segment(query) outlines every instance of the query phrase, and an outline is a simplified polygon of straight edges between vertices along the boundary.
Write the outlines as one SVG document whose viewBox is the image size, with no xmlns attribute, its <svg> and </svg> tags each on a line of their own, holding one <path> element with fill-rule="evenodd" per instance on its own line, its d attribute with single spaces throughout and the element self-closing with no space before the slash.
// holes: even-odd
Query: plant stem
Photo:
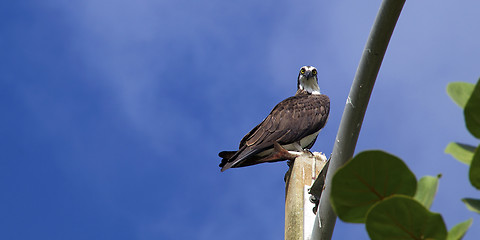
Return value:
<svg viewBox="0 0 480 240">
<path fill-rule="evenodd" d="M 330 183 L 333 176 L 337 169 L 345 164 L 353 155 L 369 100 L 384 56 L 390 39 L 404 4 L 406 0 L 384 0 L 381 5 L 368 39 L 354 79 L 351 88 L 340 124 L 333 150 L 329 170 L 326 177 L 326 186 L 325 191 L 321 196 L 319 208 L 317 214 L 319 214 L 321 227 L 317 224 L 314 228 L 311 239 L 331 239 L 337 215 L 336 216 L 331 206 L 330 199 L 331 186 Z M 312 188 L 316 188 L 315 183 Z"/>
</svg>

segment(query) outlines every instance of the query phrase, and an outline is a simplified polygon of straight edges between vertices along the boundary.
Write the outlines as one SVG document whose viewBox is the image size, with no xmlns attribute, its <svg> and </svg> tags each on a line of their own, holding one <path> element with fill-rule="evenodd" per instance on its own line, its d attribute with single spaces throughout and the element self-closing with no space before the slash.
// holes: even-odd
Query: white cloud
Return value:
<svg viewBox="0 0 480 240">
<path fill-rule="evenodd" d="M 343 104 L 364 44 L 378 6 L 374 4 L 366 5 L 355 1 L 326 5 L 318 3 L 282 5 L 279 12 L 273 11 L 272 2 L 246 3 L 179 1 L 101 1 L 88 0 L 64 3 L 52 0 L 47 7 L 63 9 L 70 20 L 73 39 L 72 46 L 82 56 L 85 63 L 103 79 L 100 85 L 112 93 L 121 110 L 134 128 L 147 137 L 153 149 L 168 151 L 183 141 L 192 142 L 205 135 L 205 128 L 214 128 L 207 120 L 221 119 L 237 128 L 242 128 L 264 117 L 264 107 L 253 104 L 261 97 L 275 103 L 271 98 L 288 95 L 294 92 L 298 67 L 307 64 L 318 65 L 326 79 L 321 89 Z M 442 143 L 430 141 L 433 136 L 412 140 L 404 128 L 424 126 L 438 130 L 437 135 L 453 131 L 442 129 L 449 120 L 441 108 L 433 107 L 437 103 L 445 103 L 443 88 L 448 81 L 458 80 L 475 81 L 478 76 L 478 53 L 475 16 L 476 2 L 470 1 L 468 6 L 452 2 L 453 5 L 440 5 L 435 1 L 407 3 L 387 54 L 377 85 L 366 120 L 373 121 L 364 125 L 359 146 L 376 147 L 386 143 L 395 152 L 415 151 L 416 156 L 428 156 Z M 222 210 L 233 208 L 236 204 L 224 202 L 230 200 L 245 207 L 251 215 L 242 219 L 255 219 L 262 223 L 267 195 L 234 181 L 235 188 L 225 190 L 225 196 L 220 198 Z M 210 236 L 223 225 L 213 215 L 204 224 L 204 236 Z M 182 220 L 188 217 L 194 205 L 182 210 L 179 204 L 172 211 L 178 211 L 179 217 L 172 220 L 181 229 Z M 158 221 L 158 225 L 149 222 L 143 229 L 147 233 L 168 224 L 168 217 Z M 248 201 L 249 197 L 238 198 L 238 194 L 258 195 L 261 200 Z M 265 28 L 261 21 L 270 18 L 279 20 Z M 425 148 L 414 148 L 414 141 L 430 145 Z M 204 136 L 205 145 L 212 146 L 212 136 Z M 191 111 L 200 108 L 206 113 L 201 117 Z M 410 161 L 425 168 L 433 163 Z M 392 111 L 409 119 L 391 118 Z M 188 94 L 189 104 L 177 102 Z M 189 67 L 186 72 L 175 73 L 185 65 Z M 335 105 L 335 111 L 343 111 L 343 105 Z M 232 109 L 224 110 L 226 103 Z M 271 185 L 272 180 L 262 184 Z M 257 120 L 251 116 L 261 116 Z M 233 228 L 236 223 L 228 223 Z M 237 223 L 242 220 L 232 219 Z"/>
</svg>

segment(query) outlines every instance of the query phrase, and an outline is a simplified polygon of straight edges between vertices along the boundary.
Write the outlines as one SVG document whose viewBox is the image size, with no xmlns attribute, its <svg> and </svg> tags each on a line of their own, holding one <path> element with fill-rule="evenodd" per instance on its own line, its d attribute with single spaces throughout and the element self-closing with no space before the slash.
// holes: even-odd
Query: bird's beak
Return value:
<svg viewBox="0 0 480 240">
<path fill-rule="evenodd" d="M 307 71 L 306 76 L 308 79 L 314 77 L 313 73 L 311 72 L 313 71 Z"/>
</svg>

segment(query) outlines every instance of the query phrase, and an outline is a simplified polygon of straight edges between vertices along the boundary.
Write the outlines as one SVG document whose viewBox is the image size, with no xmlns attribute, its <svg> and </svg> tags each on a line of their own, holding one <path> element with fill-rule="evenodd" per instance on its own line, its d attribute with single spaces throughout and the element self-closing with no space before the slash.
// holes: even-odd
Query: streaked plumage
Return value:
<svg viewBox="0 0 480 240">
<path fill-rule="evenodd" d="M 223 151 L 218 154 L 222 159 L 220 166 L 222 171 L 231 168 L 242 167 L 267 162 L 281 161 L 286 159 L 268 159 L 267 157 L 272 153 L 274 143 L 277 142 L 288 151 L 301 151 L 304 149 L 309 149 L 313 146 L 320 131 L 327 122 L 330 106 L 330 102 L 328 96 L 321 94 L 317 81 L 317 70 L 313 67 L 309 66 L 305 66 L 301 68 L 298 78 L 297 91 L 295 95 L 284 100 L 275 106 L 268 116 L 258 125 L 249 132 L 240 142 L 239 150 L 235 151 Z"/>
</svg>

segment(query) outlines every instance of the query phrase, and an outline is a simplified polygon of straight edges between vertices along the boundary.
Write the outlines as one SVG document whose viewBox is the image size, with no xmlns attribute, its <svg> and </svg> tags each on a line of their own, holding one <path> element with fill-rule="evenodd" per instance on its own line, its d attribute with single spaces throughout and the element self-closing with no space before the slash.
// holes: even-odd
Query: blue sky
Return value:
<svg viewBox="0 0 480 240">
<path fill-rule="evenodd" d="M 0 121 L 0 189 L 1 239 L 282 239 L 284 228 L 284 174 L 287 168 L 285 163 L 267 164 L 219 173 L 217 152 L 236 148 L 244 134 L 261 121 L 276 103 L 295 93 L 298 69 L 305 64 L 318 67 L 320 89 L 331 98 L 330 120 L 312 150 L 327 152 L 331 151 L 350 85 L 380 1 L 218 1 L 91 0 L 73 1 L 46 0 L 42 1 L 3 1 L 0 5 L 0 107 L 2 114 Z M 472 217 L 474 222 L 465 239 L 477 239 L 480 235 L 480 217 L 468 211 L 460 200 L 464 197 L 480 197 L 467 180 L 468 168 L 442 152 L 449 141 L 479 144 L 465 129 L 462 112 L 446 95 L 445 88 L 450 81 L 476 82 L 480 75 L 480 64 L 478 1 L 407 1 L 388 50 L 371 99 L 356 150 L 383 149 L 404 159 L 417 176 L 443 174 L 438 194 L 431 210 L 442 213 L 448 227 Z M 338 220 L 333 239 L 368 239 L 363 225 L 346 224 Z"/>
</svg>

